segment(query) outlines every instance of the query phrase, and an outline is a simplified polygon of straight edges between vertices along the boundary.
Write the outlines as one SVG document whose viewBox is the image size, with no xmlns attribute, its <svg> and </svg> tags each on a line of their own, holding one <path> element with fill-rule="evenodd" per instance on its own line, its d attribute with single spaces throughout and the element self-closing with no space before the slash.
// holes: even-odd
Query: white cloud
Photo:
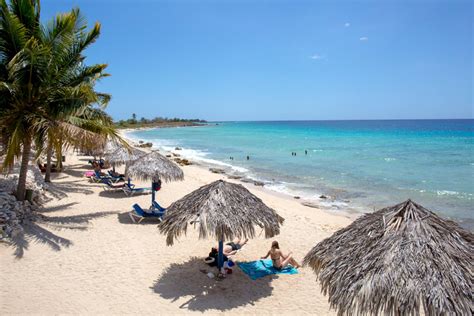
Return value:
<svg viewBox="0 0 474 316">
<path fill-rule="evenodd" d="M 364 36 L 365 37 L 360 37 L 359 40 L 362 41 L 368 41 L 369 38 Z"/>
<path fill-rule="evenodd" d="M 318 54 L 315 54 L 309 57 L 312 59 L 317 60 L 323 59 L 326 57 Z"/>
<path fill-rule="evenodd" d="M 346 28 L 350 26 L 350 24 L 351 23 L 347 22 L 344 24 L 344 28 L 345 26 Z"/>
</svg>

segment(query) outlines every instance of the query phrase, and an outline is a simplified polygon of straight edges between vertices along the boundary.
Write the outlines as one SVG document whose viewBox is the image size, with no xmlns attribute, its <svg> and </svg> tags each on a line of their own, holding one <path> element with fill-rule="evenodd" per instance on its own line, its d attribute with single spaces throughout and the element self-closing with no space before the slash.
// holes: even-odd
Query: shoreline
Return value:
<svg viewBox="0 0 474 316">
<path fill-rule="evenodd" d="M 223 173 L 231 177 L 243 177 L 242 182 L 256 182 L 270 190 L 292 198 L 298 196 L 301 202 L 306 201 L 308 205 L 320 208 L 330 213 L 346 213 L 352 218 L 384 208 L 410 198 L 448 219 L 457 222 L 470 231 L 474 231 L 474 220 L 470 214 L 472 196 L 465 180 L 454 182 L 439 182 L 440 176 L 429 174 L 431 167 L 424 167 L 417 173 L 403 167 L 422 163 L 425 158 L 406 158 L 402 149 L 392 150 L 397 146 L 385 147 L 377 152 L 376 148 L 384 137 L 398 145 L 402 139 L 393 132 L 388 136 L 380 135 L 376 128 L 371 134 L 359 137 L 359 128 L 354 129 L 356 136 L 348 135 L 348 141 L 334 147 L 329 142 L 339 137 L 337 132 L 322 135 L 322 140 L 312 137 L 303 137 L 302 128 L 296 128 L 295 136 L 289 140 L 279 134 L 277 138 L 283 145 L 273 144 L 274 138 L 269 137 L 269 131 L 279 126 L 270 127 L 229 125 L 222 124 L 221 131 L 201 129 L 195 133 L 192 129 L 166 130 L 153 129 L 145 133 L 132 129 L 123 132 L 133 141 L 144 140 L 155 148 L 175 154 L 208 168 L 224 169 Z M 464 164 L 449 165 L 444 163 L 439 173 L 467 171 Z M 436 127 L 427 126 L 425 131 L 418 132 L 410 142 L 410 146 L 414 146 L 420 137 L 429 136 Z M 448 146 L 443 137 L 436 134 L 435 144 L 441 148 Z M 303 153 L 296 158 L 288 158 L 284 155 L 293 150 L 292 146 Z M 252 141 L 252 128 L 262 128 L 262 135 L 256 134 L 256 142 Z M 400 126 L 401 135 L 413 135 L 409 127 Z M 227 145 L 225 141 L 232 142 L 231 133 L 235 131 L 239 132 L 236 143 Z M 267 144 L 278 145 L 275 153 Z M 426 152 L 435 150 L 432 145 L 427 145 Z M 440 161 L 449 161 L 449 156 L 443 155 Z M 251 155 L 251 161 L 245 161 L 245 155 Z M 303 148 L 308 150 L 308 158 L 305 157 Z M 352 159 L 341 159 L 341 155 L 345 155 Z M 458 128 L 463 134 L 465 126 Z M 359 146 L 370 144 L 367 149 Z M 462 142 L 461 136 L 457 136 L 458 142 Z M 460 152 L 465 155 L 466 151 L 461 148 Z M 180 147 L 181 151 L 176 151 L 174 147 Z M 448 136 L 454 133 L 446 130 Z M 389 125 L 388 130 L 393 131 Z"/>
<path fill-rule="evenodd" d="M 332 215 L 339 216 L 350 219 L 352 221 L 365 214 L 352 208 L 351 209 L 348 202 L 346 207 L 339 209 L 333 209 L 322 206 L 320 201 L 303 197 L 285 192 L 278 191 L 267 186 L 265 183 L 258 179 L 244 176 L 236 176 L 238 172 L 229 172 L 224 169 L 225 167 L 233 169 L 238 168 L 224 162 L 220 162 L 221 164 L 204 163 L 204 162 L 183 156 L 179 152 L 183 149 L 177 150 L 166 150 L 154 147 L 149 148 L 137 147 L 139 139 L 132 138 L 125 133 L 142 129 L 129 129 L 127 130 L 120 130 L 120 135 L 136 148 L 146 151 L 154 150 L 158 150 L 165 155 L 169 155 L 173 156 L 168 158 L 173 161 L 177 158 L 184 158 L 192 163 L 190 164 L 197 167 L 210 174 L 216 173 L 219 175 L 225 176 L 225 180 L 228 181 L 238 183 L 249 189 L 251 188 L 256 190 L 261 191 L 276 197 L 285 199 L 292 202 L 297 203 L 306 208 L 313 209 Z M 220 172 L 212 172 L 213 169 Z"/>
</svg>

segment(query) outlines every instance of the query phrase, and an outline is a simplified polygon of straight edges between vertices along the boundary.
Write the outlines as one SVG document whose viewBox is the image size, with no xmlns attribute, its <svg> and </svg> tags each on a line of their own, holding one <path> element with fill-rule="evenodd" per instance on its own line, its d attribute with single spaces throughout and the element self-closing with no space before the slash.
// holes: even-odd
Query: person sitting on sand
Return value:
<svg viewBox="0 0 474 316">
<path fill-rule="evenodd" d="M 218 249 L 214 247 L 212 247 L 210 252 L 207 258 L 204 259 L 205 263 L 206 263 L 210 266 L 213 267 L 217 266 L 218 262 Z M 225 262 L 229 260 L 229 259 L 225 254 L 223 257 L 223 262 Z"/>
<path fill-rule="evenodd" d="M 273 241 L 271 247 L 271 248 L 266 255 L 260 259 L 266 259 L 269 255 L 272 260 L 273 264 L 273 267 L 279 270 L 280 270 L 286 267 L 290 264 L 296 268 L 298 268 L 302 266 L 298 263 L 296 261 L 292 256 L 292 252 L 289 252 L 288 255 L 284 255 L 282 251 L 281 251 L 279 247 L 279 243 L 277 241 Z"/>
</svg>

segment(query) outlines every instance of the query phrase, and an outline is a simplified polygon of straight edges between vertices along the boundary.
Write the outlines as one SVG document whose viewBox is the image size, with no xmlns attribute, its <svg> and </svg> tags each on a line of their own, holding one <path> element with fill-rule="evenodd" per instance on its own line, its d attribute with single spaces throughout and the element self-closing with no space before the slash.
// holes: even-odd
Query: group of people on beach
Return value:
<svg viewBox="0 0 474 316">
<path fill-rule="evenodd" d="M 286 267 L 291 264 L 293 267 L 298 268 L 302 266 L 293 258 L 292 253 L 284 254 L 280 248 L 278 241 L 272 241 L 271 247 L 265 256 L 263 256 L 259 259 L 265 259 L 269 257 L 271 258 L 273 267 L 278 270 L 284 269 Z M 235 255 L 248 241 L 248 238 L 242 241 L 239 237 L 230 242 L 226 243 L 223 248 L 224 261 L 229 261 L 228 257 Z M 213 258 L 212 264 L 213 263 L 217 264 L 218 247 L 212 247 L 208 258 Z"/>
</svg>

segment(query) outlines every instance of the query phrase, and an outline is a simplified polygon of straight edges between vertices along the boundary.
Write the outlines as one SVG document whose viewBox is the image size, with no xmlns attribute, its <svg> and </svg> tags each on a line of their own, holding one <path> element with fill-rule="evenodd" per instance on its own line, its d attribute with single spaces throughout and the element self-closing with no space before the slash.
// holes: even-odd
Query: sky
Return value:
<svg viewBox="0 0 474 316">
<path fill-rule="evenodd" d="M 54 1 L 41 2 L 42 20 L 46 21 L 58 13 L 79 7 L 91 26 L 96 20 L 102 24 L 102 35 L 86 52 L 86 64 L 107 63 L 111 76 L 98 83 L 97 90 L 113 94 L 107 110 L 115 119 L 127 119 L 135 112 L 138 118 L 167 117 L 196 118 L 211 120 L 301 120 L 474 118 L 473 91 L 473 4 L 470 0 L 354 1 L 234 1 L 70 0 Z"/>
</svg>

